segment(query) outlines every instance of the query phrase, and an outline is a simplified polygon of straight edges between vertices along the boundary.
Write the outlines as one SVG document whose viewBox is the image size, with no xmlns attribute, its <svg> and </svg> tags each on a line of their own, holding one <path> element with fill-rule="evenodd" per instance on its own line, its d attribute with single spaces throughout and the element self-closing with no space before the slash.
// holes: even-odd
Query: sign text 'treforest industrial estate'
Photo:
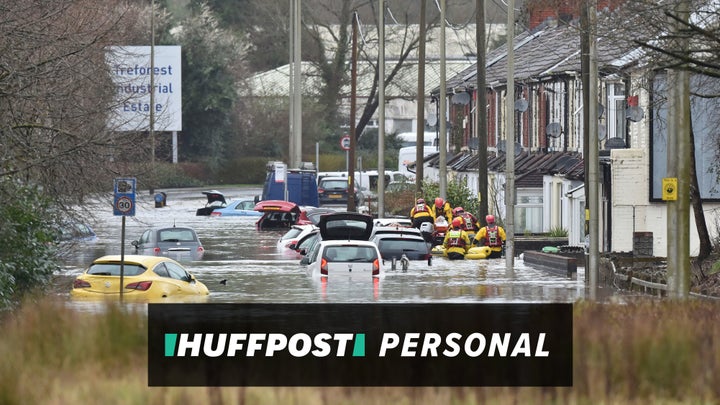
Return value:
<svg viewBox="0 0 720 405">
<path fill-rule="evenodd" d="M 182 131 L 181 46 L 154 46 L 154 62 L 151 66 L 151 46 L 116 46 L 108 48 L 107 59 L 115 87 L 116 105 L 109 123 L 110 128 L 119 131 L 150 131 L 150 112 L 153 111 L 153 129 L 157 131 Z M 153 101 L 150 96 L 152 86 L 154 88 Z M 154 74 L 151 84 L 151 74 L 153 70 Z"/>
</svg>

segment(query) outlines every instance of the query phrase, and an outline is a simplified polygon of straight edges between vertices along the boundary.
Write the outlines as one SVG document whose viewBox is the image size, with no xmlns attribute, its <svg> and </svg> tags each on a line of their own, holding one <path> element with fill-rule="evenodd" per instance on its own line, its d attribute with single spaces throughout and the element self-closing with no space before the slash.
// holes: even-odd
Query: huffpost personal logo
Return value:
<svg viewBox="0 0 720 405">
<path fill-rule="evenodd" d="M 197 357 L 201 356 L 212 357 L 236 357 L 240 356 L 251 357 L 259 356 L 272 357 L 280 353 L 287 353 L 294 357 L 304 357 L 308 356 L 321 357 L 333 356 L 342 357 L 348 355 L 348 349 L 352 347 L 351 357 L 365 357 L 365 334 L 337 333 L 319 333 L 313 336 L 302 333 L 293 334 L 289 337 L 281 333 L 184 333 L 174 334 L 168 332 L 165 336 L 165 357 Z"/>
<path fill-rule="evenodd" d="M 319 333 L 313 336 L 303 333 L 289 335 L 277 333 L 166 333 L 164 345 L 165 357 L 273 357 L 277 355 L 288 355 L 299 358 L 308 356 L 319 357 L 366 357 L 366 335 L 362 333 Z M 549 357 L 551 353 L 544 348 L 546 333 L 493 333 L 488 337 L 481 333 L 472 333 L 466 336 L 459 333 L 450 333 L 443 335 L 436 333 L 383 333 L 378 346 L 373 352 L 379 357 L 395 356 L 406 357 L 456 357 L 460 356 L 475 357 L 507 357 L 516 358 Z"/>
</svg>

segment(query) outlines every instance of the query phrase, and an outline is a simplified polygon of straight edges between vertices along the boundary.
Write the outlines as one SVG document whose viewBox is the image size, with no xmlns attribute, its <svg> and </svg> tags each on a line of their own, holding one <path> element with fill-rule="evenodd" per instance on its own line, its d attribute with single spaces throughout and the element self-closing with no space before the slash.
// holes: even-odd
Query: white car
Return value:
<svg viewBox="0 0 720 405">
<path fill-rule="evenodd" d="M 321 240 L 312 247 L 308 254 L 304 256 L 300 263 L 306 266 L 306 272 L 314 278 L 325 278 L 348 277 L 354 279 L 365 279 L 369 281 L 384 276 L 384 271 L 382 259 L 379 249 L 375 243 L 368 241 L 372 227 L 372 217 L 362 214 L 347 212 L 323 215 L 319 223 L 320 234 Z"/>
<path fill-rule="evenodd" d="M 306 235 L 317 229 L 316 225 L 307 224 L 309 225 L 292 225 L 288 231 L 280 237 L 280 238 L 277 242 L 277 247 L 279 250 L 290 249 L 294 250 L 296 245 L 298 241 Z"/>
</svg>

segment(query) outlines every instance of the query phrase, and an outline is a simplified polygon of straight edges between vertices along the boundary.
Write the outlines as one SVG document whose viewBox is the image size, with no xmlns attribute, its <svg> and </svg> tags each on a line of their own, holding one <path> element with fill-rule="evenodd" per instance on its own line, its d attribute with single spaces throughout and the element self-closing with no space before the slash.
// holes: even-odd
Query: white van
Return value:
<svg viewBox="0 0 720 405">
<path fill-rule="evenodd" d="M 401 147 L 408 147 L 417 145 L 417 132 L 404 132 L 397 134 L 397 139 L 401 140 Z M 437 144 L 436 139 L 437 136 L 435 132 L 424 132 L 424 146 L 433 146 Z"/>
<path fill-rule="evenodd" d="M 401 148 L 398 153 L 398 171 L 407 177 L 408 179 L 413 180 L 415 179 L 415 171 L 411 172 L 407 167 L 408 164 L 412 164 L 416 162 L 417 153 L 416 150 L 416 146 L 410 146 Z M 437 148 L 434 146 L 423 146 L 423 155 L 424 157 L 432 154 L 438 152 Z"/>
</svg>

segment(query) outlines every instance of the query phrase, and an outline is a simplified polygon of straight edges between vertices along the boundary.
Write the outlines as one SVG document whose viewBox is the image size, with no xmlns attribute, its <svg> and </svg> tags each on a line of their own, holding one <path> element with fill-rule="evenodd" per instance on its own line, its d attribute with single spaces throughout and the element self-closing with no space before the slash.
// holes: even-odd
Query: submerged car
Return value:
<svg viewBox="0 0 720 405">
<path fill-rule="evenodd" d="M 206 196 L 207 200 L 205 207 L 196 210 L 196 216 L 209 216 L 217 208 L 224 208 L 227 204 L 225 197 L 220 191 L 214 190 L 210 191 L 203 191 L 202 194 Z"/>
<path fill-rule="evenodd" d="M 204 248 L 197 234 L 194 229 L 186 227 L 178 227 L 177 226 L 162 228 L 153 228 L 145 230 L 139 239 L 131 242 L 135 249 L 135 253 L 141 255 L 164 256 L 179 261 L 186 261 L 201 260 L 204 255 Z"/>
<path fill-rule="evenodd" d="M 368 215 L 349 212 L 321 215 L 319 224 L 320 240 L 312 246 L 310 250 L 299 263 L 306 265 L 306 273 L 315 278 L 332 278 L 342 276 L 349 277 L 353 279 L 365 279 L 370 280 L 384 276 L 382 257 L 376 244 L 368 240 L 373 227 L 373 218 Z"/>
<path fill-rule="evenodd" d="M 292 202 L 281 200 L 264 200 L 256 204 L 254 210 L 261 212 L 263 214 L 256 223 L 257 230 L 267 230 L 289 228 L 293 225 L 299 225 L 312 224 L 307 215 L 307 208 L 299 206 Z"/>
<path fill-rule="evenodd" d="M 98 258 L 80 275 L 74 280 L 71 296 L 77 298 L 119 298 L 121 289 L 121 272 L 122 274 L 122 298 L 146 300 L 161 300 L 174 297 L 193 296 L 207 296 L 209 292 L 208 288 L 191 274 L 179 263 L 167 257 L 135 255 L 126 255 L 121 259 L 121 255 L 111 255 Z"/>
<path fill-rule="evenodd" d="M 254 210 L 256 204 L 253 199 L 242 199 L 238 200 L 233 200 L 224 207 L 216 208 L 209 214 L 212 217 L 246 216 L 251 217 L 258 217 L 262 216 L 262 212 Z"/>
<path fill-rule="evenodd" d="M 432 257 L 430 244 L 421 236 L 406 234 L 398 234 L 387 233 L 383 234 L 377 234 L 370 240 L 377 244 L 383 259 L 389 261 L 396 260 L 400 260 L 404 257 L 409 260 L 421 260 L 430 262 Z"/>
</svg>

